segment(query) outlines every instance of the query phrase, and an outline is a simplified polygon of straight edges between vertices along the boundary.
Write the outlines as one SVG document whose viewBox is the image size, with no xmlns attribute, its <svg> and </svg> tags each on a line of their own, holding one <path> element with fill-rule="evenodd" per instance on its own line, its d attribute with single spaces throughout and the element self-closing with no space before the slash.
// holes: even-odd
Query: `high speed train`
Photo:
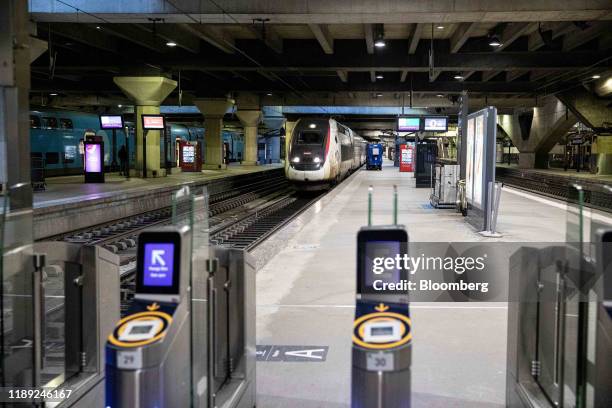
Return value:
<svg viewBox="0 0 612 408">
<path fill-rule="evenodd" d="M 296 124 L 292 132 L 288 156 L 288 166 L 286 166 L 286 176 L 299 190 L 316 190 L 327 189 L 339 182 L 348 175 L 362 166 L 366 160 L 366 141 L 349 128 L 333 119 L 319 119 L 301 118 Z"/>
</svg>

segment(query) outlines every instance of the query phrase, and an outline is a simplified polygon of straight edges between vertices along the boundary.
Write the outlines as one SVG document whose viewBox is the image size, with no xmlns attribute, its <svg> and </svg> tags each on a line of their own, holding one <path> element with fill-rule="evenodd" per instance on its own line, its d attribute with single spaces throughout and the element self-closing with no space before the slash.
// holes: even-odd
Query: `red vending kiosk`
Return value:
<svg viewBox="0 0 612 408">
<path fill-rule="evenodd" d="M 406 143 L 408 144 L 403 144 L 399 145 L 400 149 L 400 172 L 414 172 L 414 145 L 410 143 Z"/>
<path fill-rule="evenodd" d="M 179 141 L 179 166 L 183 172 L 200 172 L 202 167 L 200 147 L 197 141 L 193 142 L 187 141 Z"/>
</svg>

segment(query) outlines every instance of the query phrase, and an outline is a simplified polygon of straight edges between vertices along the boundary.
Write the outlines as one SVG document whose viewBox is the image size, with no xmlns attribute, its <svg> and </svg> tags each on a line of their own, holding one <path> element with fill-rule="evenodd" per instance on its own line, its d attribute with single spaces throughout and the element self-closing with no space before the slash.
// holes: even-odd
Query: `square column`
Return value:
<svg viewBox="0 0 612 408">
<path fill-rule="evenodd" d="M 144 132 L 142 128 L 142 114 L 160 114 L 160 108 L 159 107 L 165 98 L 177 87 L 177 82 L 165 77 L 152 76 L 150 77 L 115 77 L 114 82 L 135 104 L 135 135 L 136 139 L 135 143 L 136 159 L 136 176 L 143 177 L 143 154 Z M 146 167 L 148 175 L 165 176 L 165 169 L 160 169 L 160 140 L 161 132 L 156 130 L 151 130 L 147 132 L 146 141 Z"/>
<path fill-rule="evenodd" d="M 222 131 L 223 127 L 223 118 L 225 114 L 234 104 L 233 99 L 217 98 L 194 99 L 194 103 L 203 115 L 205 119 L 205 149 L 203 169 L 216 170 L 221 169 L 225 169 L 227 165 L 224 160 Z"/>
<path fill-rule="evenodd" d="M 249 165 L 254 165 L 258 164 L 258 159 L 257 155 L 258 147 L 258 126 L 262 118 L 262 112 L 259 110 L 240 110 L 235 113 L 243 125 L 245 136 L 244 146 L 245 154 L 245 158 L 242 164 Z"/>
</svg>

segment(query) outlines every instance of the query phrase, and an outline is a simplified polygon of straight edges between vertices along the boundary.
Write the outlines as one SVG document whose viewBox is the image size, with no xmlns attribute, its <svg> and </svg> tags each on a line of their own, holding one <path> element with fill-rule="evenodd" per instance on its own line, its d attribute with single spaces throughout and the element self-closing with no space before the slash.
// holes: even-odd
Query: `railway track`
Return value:
<svg viewBox="0 0 612 408">
<path fill-rule="evenodd" d="M 517 169 L 502 167 L 496 167 L 496 180 L 508 186 L 547 196 L 553 198 L 562 200 L 569 203 L 577 204 L 577 190 L 571 187 L 574 184 L 579 185 L 583 188 L 584 194 L 584 202 L 585 206 L 608 212 L 612 212 L 612 191 L 611 186 L 607 186 L 602 183 L 584 178 L 571 177 L 571 175 L 567 177 L 535 171 L 528 171 Z"/>
</svg>

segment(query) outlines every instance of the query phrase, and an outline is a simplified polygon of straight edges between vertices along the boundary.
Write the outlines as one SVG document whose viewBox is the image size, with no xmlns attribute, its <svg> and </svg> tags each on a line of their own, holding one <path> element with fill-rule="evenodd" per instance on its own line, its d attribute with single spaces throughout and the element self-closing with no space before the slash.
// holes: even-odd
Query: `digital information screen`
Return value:
<svg viewBox="0 0 612 408">
<path fill-rule="evenodd" d="M 104 129 L 122 129 L 123 127 L 123 119 L 121 115 L 100 115 L 100 120 L 101 128 Z"/>
<path fill-rule="evenodd" d="M 165 126 L 164 121 L 164 117 L 161 115 L 142 115 L 143 129 L 148 130 L 163 130 Z"/>
<path fill-rule="evenodd" d="M 424 131 L 441 132 L 447 132 L 448 117 L 424 117 Z"/>
<path fill-rule="evenodd" d="M 413 132 L 421 130 L 421 121 L 419 117 L 398 117 L 398 131 L 406 131 Z"/>
<path fill-rule="evenodd" d="M 85 154 L 85 172 L 94 173 L 98 173 L 102 172 L 102 162 L 101 145 L 97 143 L 85 143 L 84 156 Z"/>
<path fill-rule="evenodd" d="M 396 268 L 392 269 L 385 269 L 385 271 L 379 274 L 374 273 L 373 268 L 375 258 L 395 258 L 397 254 L 401 254 L 400 242 L 396 241 L 370 241 L 365 243 L 365 253 L 363 269 L 365 272 L 365 286 L 371 289 L 375 281 L 381 281 L 384 283 L 396 283 L 400 282 L 401 278 L 400 270 Z"/>
<path fill-rule="evenodd" d="M 144 248 L 143 283 L 144 286 L 162 287 L 172 287 L 173 283 L 174 267 L 174 251 L 175 247 L 173 243 L 145 243 Z"/>
</svg>

